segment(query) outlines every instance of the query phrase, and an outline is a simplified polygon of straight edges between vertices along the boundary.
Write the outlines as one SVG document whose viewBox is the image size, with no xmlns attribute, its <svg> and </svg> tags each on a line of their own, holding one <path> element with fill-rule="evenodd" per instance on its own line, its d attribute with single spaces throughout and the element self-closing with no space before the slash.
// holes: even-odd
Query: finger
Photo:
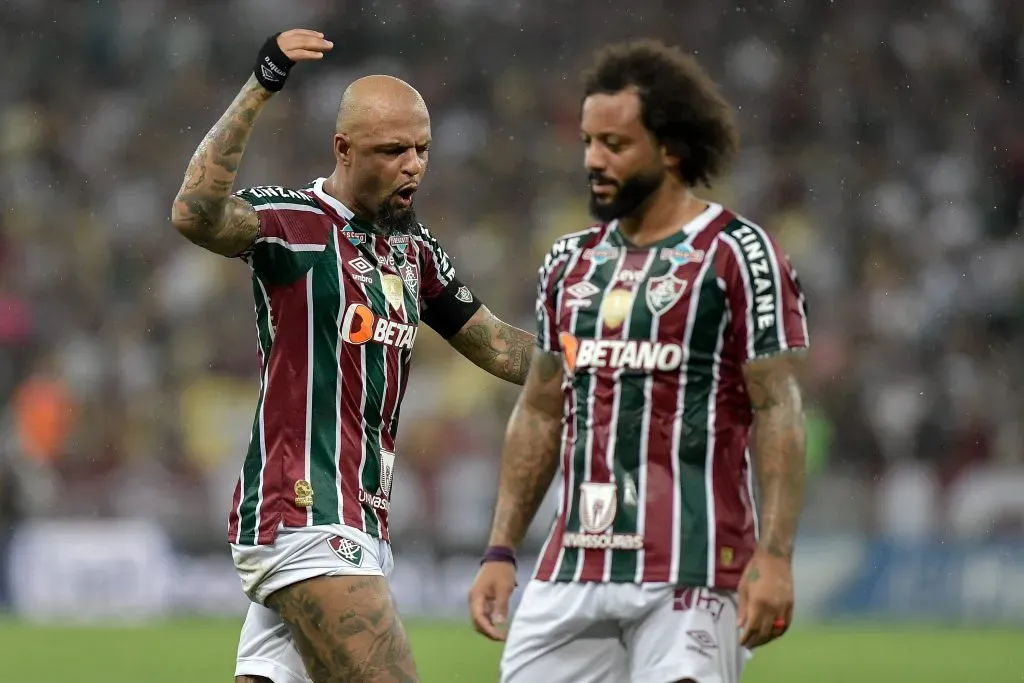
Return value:
<svg viewBox="0 0 1024 683">
<path fill-rule="evenodd" d="M 470 596 L 470 611 L 471 617 L 475 630 L 482 635 L 496 641 L 503 640 L 503 635 L 493 626 L 491 616 L 493 609 L 491 602 L 482 591 L 474 590 Z"/>
<path fill-rule="evenodd" d="M 304 40 L 290 41 L 284 45 L 280 46 L 283 52 L 288 53 L 301 51 L 324 52 L 330 51 L 333 47 L 333 42 L 320 39 L 302 39 Z"/>
<path fill-rule="evenodd" d="M 309 36 L 319 38 L 323 38 L 324 34 L 319 31 L 311 29 L 292 29 L 281 33 L 282 37 L 287 36 Z"/>
<path fill-rule="evenodd" d="M 305 50 L 298 50 L 296 51 L 286 51 L 285 53 L 288 58 L 294 61 L 314 61 L 323 59 L 325 53 Z"/>
<path fill-rule="evenodd" d="M 737 628 L 744 629 L 748 621 L 749 605 L 749 595 L 745 587 L 741 584 L 738 597 L 737 622 Z"/>
<path fill-rule="evenodd" d="M 758 645 L 763 633 L 766 620 L 764 610 L 764 606 L 759 602 L 751 602 L 748 606 L 745 623 L 742 630 L 740 641 L 745 647 L 752 648 Z"/>
<path fill-rule="evenodd" d="M 497 593 L 495 597 L 494 608 L 492 615 L 492 622 L 497 625 L 502 625 L 506 623 L 508 615 L 509 602 L 513 589 L 511 586 L 502 586 L 497 589 Z"/>
</svg>

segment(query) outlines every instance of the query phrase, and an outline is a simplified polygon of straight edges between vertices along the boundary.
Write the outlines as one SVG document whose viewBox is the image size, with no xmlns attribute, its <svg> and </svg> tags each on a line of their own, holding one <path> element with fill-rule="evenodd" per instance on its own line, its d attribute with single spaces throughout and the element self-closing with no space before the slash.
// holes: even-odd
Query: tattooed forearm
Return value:
<svg viewBox="0 0 1024 683">
<path fill-rule="evenodd" d="M 522 540 L 548 490 L 557 468 L 562 422 L 561 360 L 559 356 L 537 351 L 529 378 L 509 421 L 501 458 L 499 488 L 489 544 L 514 547 Z"/>
<path fill-rule="evenodd" d="M 754 459 L 760 497 L 759 514 L 761 528 L 760 545 L 768 553 L 778 557 L 791 558 L 800 514 L 803 502 L 806 457 L 805 430 L 800 388 L 795 373 L 794 363 L 796 359 L 793 355 L 785 354 L 751 362 L 744 369 L 747 389 L 754 412 Z"/>
<path fill-rule="evenodd" d="M 450 341 L 453 347 L 479 367 L 500 378 L 515 384 L 524 385 L 529 371 L 531 354 L 535 344 L 535 336 L 525 331 L 504 323 L 488 311 L 486 307 L 482 307 Z"/>
<path fill-rule="evenodd" d="M 254 210 L 245 202 L 231 196 L 239 164 L 259 112 L 272 95 L 252 77 L 241 90 L 225 113 L 207 134 L 195 152 L 186 170 L 185 178 L 172 206 L 172 222 L 177 230 L 193 242 L 218 253 L 234 255 L 246 249 L 256 237 L 258 230 L 258 218 Z"/>
</svg>

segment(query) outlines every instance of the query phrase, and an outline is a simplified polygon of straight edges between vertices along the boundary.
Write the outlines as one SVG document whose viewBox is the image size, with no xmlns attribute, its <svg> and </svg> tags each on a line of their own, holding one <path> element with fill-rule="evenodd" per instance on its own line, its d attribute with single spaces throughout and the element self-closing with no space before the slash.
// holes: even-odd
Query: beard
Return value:
<svg viewBox="0 0 1024 683">
<path fill-rule="evenodd" d="M 592 182 L 610 183 L 618 188 L 611 200 L 606 203 L 600 203 L 592 190 L 590 194 L 589 210 L 596 219 L 606 223 L 633 214 L 660 186 L 664 177 L 664 170 L 648 172 L 639 172 L 627 178 L 620 184 L 613 181 L 597 173 L 591 173 L 588 179 Z"/>
<path fill-rule="evenodd" d="M 398 208 L 393 205 L 393 196 L 389 196 L 379 205 L 376 214 L 374 225 L 386 236 L 398 234 L 411 234 L 419 223 L 413 206 L 406 208 Z"/>
</svg>

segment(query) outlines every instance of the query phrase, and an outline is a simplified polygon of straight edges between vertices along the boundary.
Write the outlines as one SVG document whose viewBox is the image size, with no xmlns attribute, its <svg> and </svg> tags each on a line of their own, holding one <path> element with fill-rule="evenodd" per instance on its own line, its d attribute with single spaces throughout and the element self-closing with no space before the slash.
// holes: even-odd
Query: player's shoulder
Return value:
<svg viewBox="0 0 1024 683">
<path fill-rule="evenodd" d="M 277 185 L 264 185 L 245 188 L 234 192 L 235 196 L 245 200 L 253 206 L 257 211 L 268 210 L 295 210 L 314 213 L 324 213 L 314 197 L 311 188 L 296 189 Z"/>
<path fill-rule="evenodd" d="M 775 240 L 761 225 L 738 213 L 727 209 L 723 209 L 723 216 L 717 237 L 719 239 L 742 245 L 754 242 L 759 242 L 765 247 L 774 244 Z"/>
<path fill-rule="evenodd" d="M 548 251 L 544 263 L 544 267 L 550 268 L 557 262 L 566 260 L 578 252 L 595 246 L 607 231 L 607 224 L 594 224 L 582 230 L 565 234 L 556 239 Z"/>
</svg>

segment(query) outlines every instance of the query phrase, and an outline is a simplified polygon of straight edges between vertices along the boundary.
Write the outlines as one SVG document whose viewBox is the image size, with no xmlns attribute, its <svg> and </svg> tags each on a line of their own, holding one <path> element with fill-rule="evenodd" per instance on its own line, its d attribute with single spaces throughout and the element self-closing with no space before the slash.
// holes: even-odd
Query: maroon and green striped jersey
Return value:
<svg viewBox="0 0 1024 683">
<path fill-rule="evenodd" d="M 561 353 L 565 370 L 558 513 L 538 562 L 534 577 L 547 582 L 659 582 L 734 589 L 755 545 L 756 529 L 748 440 L 753 417 L 741 370 L 747 361 L 808 345 L 805 301 L 798 280 L 785 255 L 763 229 L 712 203 L 703 214 L 664 241 L 640 249 L 626 241 L 614 222 L 567 236 L 556 242 L 540 270 L 537 305 L 539 345 L 543 351 Z"/>
<path fill-rule="evenodd" d="M 254 207 L 260 218 L 260 236 L 242 258 L 250 265 L 255 303 L 261 383 L 250 443 L 233 497 L 229 523 L 229 541 L 241 544 L 271 544 L 279 528 L 341 523 L 388 541 L 388 514 L 396 459 L 395 444 L 401 403 L 408 383 L 411 353 L 422 321 L 447 339 L 456 334 L 482 304 L 456 276 L 450 258 L 426 229 L 419 225 L 412 233 L 383 236 L 323 190 L 323 178 L 304 188 L 256 187 L 235 193 Z"/>
</svg>

